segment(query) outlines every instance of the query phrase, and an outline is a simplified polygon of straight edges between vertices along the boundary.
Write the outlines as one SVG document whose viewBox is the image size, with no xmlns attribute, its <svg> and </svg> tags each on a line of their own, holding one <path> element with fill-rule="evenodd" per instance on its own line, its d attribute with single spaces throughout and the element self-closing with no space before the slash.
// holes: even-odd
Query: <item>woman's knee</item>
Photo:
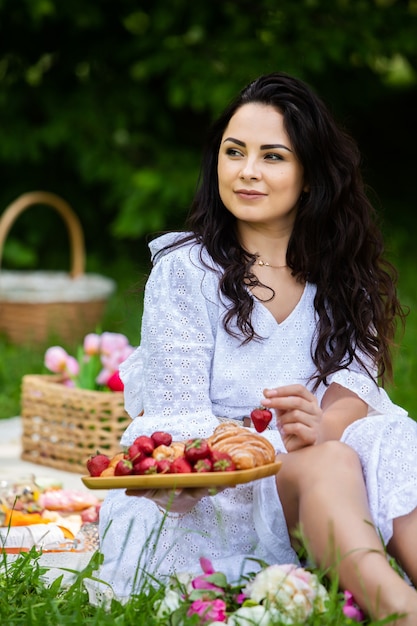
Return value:
<svg viewBox="0 0 417 626">
<path fill-rule="evenodd" d="M 329 475 L 333 475 L 336 473 L 348 471 L 355 472 L 361 469 L 360 461 L 356 452 L 349 446 L 339 441 L 331 440 L 318 445 L 302 449 L 282 456 L 282 467 L 278 475 L 281 481 L 287 480 L 299 482 L 321 479 Z"/>
<path fill-rule="evenodd" d="M 336 493 L 343 488 L 344 483 L 363 484 L 363 475 L 359 457 L 351 447 L 339 441 L 333 440 L 281 456 L 283 465 L 277 475 L 277 488 L 287 522 L 289 527 L 295 526 L 299 519 L 299 508 L 300 502 L 306 494 L 311 498 L 315 493 L 317 498 L 326 499 L 330 493 Z"/>
</svg>

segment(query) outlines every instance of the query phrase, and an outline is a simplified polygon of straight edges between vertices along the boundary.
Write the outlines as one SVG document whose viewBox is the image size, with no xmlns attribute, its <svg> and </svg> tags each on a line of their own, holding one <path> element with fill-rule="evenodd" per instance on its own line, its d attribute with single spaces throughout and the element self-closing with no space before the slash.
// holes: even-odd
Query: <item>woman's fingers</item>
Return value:
<svg viewBox="0 0 417 626">
<path fill-rule="evenodd" d="M 287 451 L 292 451 L 297 449 L 315 444 L 317 440 L 322 416 L 322 411 L 315 396 L 302 385 L 290 385 L 286 386 L 264 390 L 265 398 L 262 403 L 265 407 L 276 410 L 277 420 L 277 426 L 280 432 Z"/>
</svg>

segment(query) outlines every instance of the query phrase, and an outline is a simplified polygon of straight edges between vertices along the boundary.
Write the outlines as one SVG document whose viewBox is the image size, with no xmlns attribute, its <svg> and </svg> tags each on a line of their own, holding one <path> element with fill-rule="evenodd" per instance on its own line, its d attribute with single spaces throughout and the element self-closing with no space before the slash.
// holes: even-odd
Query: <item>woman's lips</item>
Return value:
<svg viewBox="0 0 417 626">
<path fill-rule="evenodd" d="M 262 197 L 263 197 L 267 194 L 262 193 L 258 191 L 252 190 L 239 189 L 235 191 L 235 194 L 243 198 L 256 199 Z"/>
</svg>

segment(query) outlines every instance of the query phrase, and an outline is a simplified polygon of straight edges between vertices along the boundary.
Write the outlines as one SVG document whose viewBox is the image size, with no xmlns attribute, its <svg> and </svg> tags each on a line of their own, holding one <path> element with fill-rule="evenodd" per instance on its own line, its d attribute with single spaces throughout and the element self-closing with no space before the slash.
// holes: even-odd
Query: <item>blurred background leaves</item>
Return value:
<svg viewBox="0 0 417 626">
<path fill-rule="evenodd" d="M 363 149 L 370 182 L 384 198 L 384 206 L 401 201 L 415 186 L 415 158 L 410 133 L 416 130 L 415 113 L 417 86 L 417 0 L 279 0 L 190 2 L 186 0 L 0 0 L 0 113 L 1 117 L 0 166 L 3 173 L 0 200 L 3 207 L 23 191 L 42 188 L 61 194 L 77 208 L 87 233 L 88 249 L 100 255 L 116 248 L 117 241 L 135 240 L 152 231 L 181 226 L 197 181 L 201 148 L 206 126 L 244 84 L 261 73 L 278 69 L 293 73 L 309 82 L 325 98 L 341 121 L 353 131 Z M 17 264 L 24 251 L 9 244 L 6 249 L 6 260 Z M 22 229 L 26 232 L 37 219 L 33 216 Z M 31 263 L 40 262 L 34 254 Z"/>
<path fill-rule="evenodd" d="M 146 237 L 158 231 L 182 227 L 198 178 L 201 150 L 208 125 L 243 85 L 262 73 L 282 69 L 307 81 L 325 100 L 341 123 L 354 134 L 362 151 L 364 175 L 374 202 L 380 210 L 391 256 L 401 267 L 403 299 L 412 306 L 417 299 L 414 277 L 417 180 L 415 145 L 417 134 L 417 0 L 215 0 L 196 2 L 177 0 L 0 0 L 0 211 L 24 192 L 40 189 L 54 192 L 68 200 L 80 218 L 85 232 L 88 269 L 118 277 L 124 285 L 135 276 L 144 277 L 148 266 Z M 66 245 L 56 245 L 66 236 L 59 218 L 45 207 L 24 213 L 8 235 L 2 265 L 9 268 L 54 268 L 68 265 Z M 399 367 L 404 380 L 413 374 L 414 344 L 404 342 Z"/>
</svg>

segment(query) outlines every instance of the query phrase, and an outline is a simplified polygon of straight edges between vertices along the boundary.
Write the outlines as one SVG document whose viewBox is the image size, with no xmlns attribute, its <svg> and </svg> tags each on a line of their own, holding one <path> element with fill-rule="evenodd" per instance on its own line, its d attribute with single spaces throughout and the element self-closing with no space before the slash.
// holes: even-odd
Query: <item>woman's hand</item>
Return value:
<svg viewBox="0 0 417 626">
<path fill-rule="evenodd" d="M 276 413 L 277 427 L 280 432 L 284 444 L 288 452 L 316 444 L 320 439 L 320 430 L 323 414 L 315 396 L 303 386 L 295 384 L 271 389 L 265 389 L 262 405 L 270 409 L 274 409 Z"/>
<path fill-rule="evenodd" d="M 187 488 L 183 489 L 165 489 L 143 490 L 126 490 L 126 495 L 131 496 L 140 496 L 153 500 L 158 507 L 167 511 L 167 513 L 183 514 L 187 513 L 204 497 L 215 495 L 225 488 L 214 489 L 204 488 Z"/>
</svg>

